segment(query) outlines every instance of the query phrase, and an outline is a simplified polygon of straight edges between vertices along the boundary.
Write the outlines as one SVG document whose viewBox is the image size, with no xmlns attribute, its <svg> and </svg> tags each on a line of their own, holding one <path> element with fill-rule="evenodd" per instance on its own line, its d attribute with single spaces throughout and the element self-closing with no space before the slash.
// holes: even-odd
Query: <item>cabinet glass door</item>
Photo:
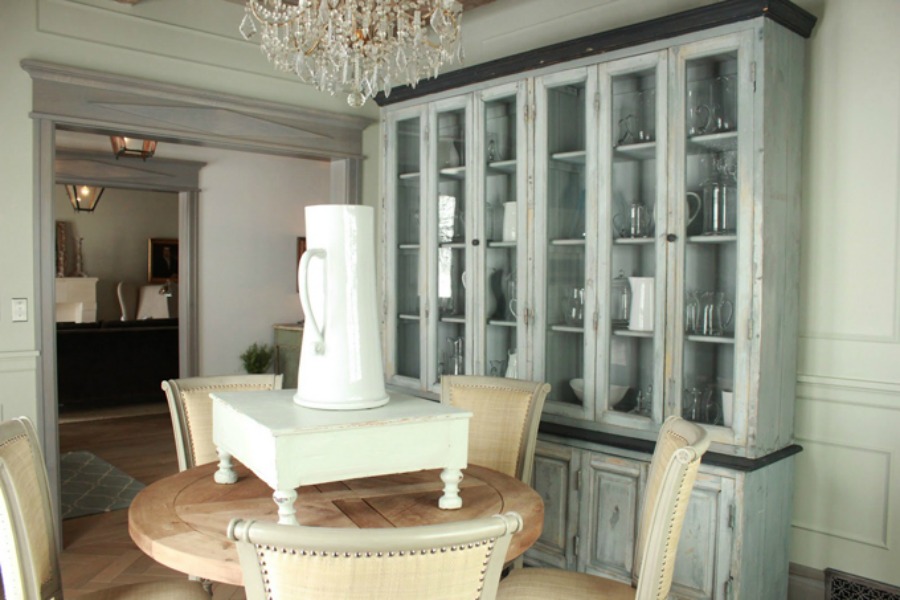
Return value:
<svg viewBox="0 0 900 600">
<path fill-rule="evenodd" d="M 467 170 L 467 157 L 471 149 L 467 141 L 467 134 L 471 129 L 468 119 L 468 97 L 433 106 L 430 114 L 433 149 L 433 188 L 426 200 L 431 221 L 429 231 L 433 232 L 431 239 L 436 240 L 430 260 L 429 279 L 433 314 L 437 314 L 431 352 L 435 374 L 431 387 L 439 386 L 441 374 L 464 374 L 470 372 L 468 359 L 471 349 L 467 326 L 471 309 L 471 296 L 468 291 L 467 245 L 471 223 L 468 207 Z"/>
<path fill-rule="evenodd" d="M 608 346 L 599 353 L 602 363 L 598 399 L 603 420 L 652 429 L 652 422 L 661 422 L 662 358 L 664 349 L 666 265 L 665 257 L 666 205 L 666 58 L 664 53 L 655 53 L 602 65 L 600 71 L 601 113 L 600 158 L 601 171 L 610 173 L 601 185 L 600 202 L 601 237 L 608 242 L 608 270 L 601 269 L 600 280 L 608 283 L 608 295 L 599 339 L 608 341 Z"/>
<path fill-rule="evenodd" d="M 424 175 L 422 168 L 423 148 L 421 142 L 422 118 L 418 115 L 407 118 L 398 118 L 390 129 L 391 140 L 388 173 L 394 178 L 392 194 L 394 209 L 388 213 L 393 221 L 387 230 L 396 234 L 389 247 L 393 247 L 394 261 L 394 300 L 392 314 L 394 342 L 392 346 L 393 369 L 391 374 L 397 377 L 420 380 L 422 337 L 424 332 L 420 301 L 420 262 L 422 254 L 422 223 L 420 217 L 422 183 Z"/>
<path fill-rule="evenodd" d="M 596 236 L 588 231 L 590 200 L 586 197 L 588 174 L 596 175 L 593 144 L 596 115 L 593 102 L 597 70 L 579 70 L 538 79 L 536 90 L 537 120 L 535 138 L 536 199 L 536 281 L 543 284 L 535 286 L 535 312 L 541 356 L 544 372 L 534 375 L 553 386 L 547 401 L 549 411 L 587 418 L 593 418 L 592 377 L 587 371 L 591 359 L 587 331 L 593 332 L 594 290 L 588 286 L 590 265 Z"/>
<path fill-rule="evenodd" d="M 520 299 L 526 288 L 525 252 L 527 235 L 520 224 L 524 222 L 526 160 L 525 143 L 525 122 L 522 109 L 525 92 L 525 84 L 514 84 L 479 93 L 476 113 L 480 125 L 477 157 L 484 169 L 477 169 L 481 180 L 479 219 L 479 238 L 485 242 L 475 247 L 481 280 L 479 287 L 480 312 L 476 317 L 479 338 L 477 362 L 480 371 L 487 375 L 517 377 L 519 364 L 525 345 L 519 330 L 525 324 L 519 307 L 525 305 Z"/>
<path fill-rule="evenodd" d="M 749 99 L 742 98 L 750 89 L 740 89 L 739 80 L 747 79 L 749 52 L 742 50 L 737 38 L 726 38 L 684 47 L 677 73 L 682 99 L 677 116 L 683 148 L 681 193 L 685 198 L 678 202 L 680 238 L 684 240 L 680 282 L 684 286 L 676 292 L 682 305 L 673 335 L 679 351 L 681 375 L 679 389 L 672 391 L 680 395 L 679 409 L 684 417 L 696 422 L 727 428 L 718 435 L 727 441 L 735 422 L 735 384 L 745 367 L 736 357 L 742 353 L 748 356 L 744 341 L 736 339 L 736 323 L 746 323 L 750 300 L 742 303 L 740 299 L 750 297 L 749 237 L 751 233 L 752 207 L 740 201 L 742 187 L 751 183 L 742 180 L 741 173 L 749 173 L 750 165 L 744 165 L 748 152 L 741 150 L 747 142 Z"/>
</svg>

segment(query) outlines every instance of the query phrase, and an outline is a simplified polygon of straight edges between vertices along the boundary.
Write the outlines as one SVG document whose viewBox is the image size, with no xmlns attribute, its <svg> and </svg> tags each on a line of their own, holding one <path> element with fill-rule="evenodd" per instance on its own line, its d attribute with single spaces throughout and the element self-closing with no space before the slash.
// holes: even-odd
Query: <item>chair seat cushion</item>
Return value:
<svg viewBox="0 0 900 600">
<path fill-rule="evenodd" d="M 210 600 L 210 596 L 198 581 L 190 581 L 186 579 L 182 580 L 172 579 L 121 586 L 96 591 L 79 597 L 84 600 Z"/>
<path fill-rule="evenodd" d="M 512 571 L 500 584 L 497 600 L 634 600 L 636 590 L 628 584 L 587 574 L 557 569 L 533 568 L 519 568 Z"/>
</svg>

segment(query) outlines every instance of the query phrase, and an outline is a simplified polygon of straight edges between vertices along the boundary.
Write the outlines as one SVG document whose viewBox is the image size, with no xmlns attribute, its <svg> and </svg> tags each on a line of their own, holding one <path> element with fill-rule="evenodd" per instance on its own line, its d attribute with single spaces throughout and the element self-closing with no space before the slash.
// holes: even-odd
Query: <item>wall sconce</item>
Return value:
<svg viewBox="0 0 900 600">
<path fill-rule="evenodd" d="M 73 207 L 76 212 L 93 212 L 106 188 L 101 187 L 78 184 L 64 186 Z"/>
<path fill-rule="evenodd" d="M 122 156 L 129 156 L 142 158 L 144 160 L 153 156 L 155 152 L 157 144 L 156 140 L 132 138 L 121 136 L 110 136 L 112 146 L 116 159 Z"/>
</svg>

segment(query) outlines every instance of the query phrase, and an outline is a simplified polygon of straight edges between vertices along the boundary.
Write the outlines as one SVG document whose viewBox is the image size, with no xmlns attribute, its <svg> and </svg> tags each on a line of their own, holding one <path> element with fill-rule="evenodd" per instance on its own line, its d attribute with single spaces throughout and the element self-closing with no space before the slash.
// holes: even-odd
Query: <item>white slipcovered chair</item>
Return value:
<svg viewBox="0 0 900 600">
<path fill-rule="evenodd" d="M 487 467 L 519 479 L 527 484 L 531 484 L 537 432 L 544 401 L 551 388 L 550 384 L 499 377 L 465 376 L 452 376 L 444 375 L 442 379 L 441 403 L 470 410 L 473 414 L 469 427 L 468 463 Z"/>
<path fill-rule="evenodd" d="M 61 323 L 61 322 L 82 323 L 83 321 L 83 302 L 56 302 L 56 322 Z"/>
<path fill-rule="evenodd" d="M 674 416 L 666 420 L 661 429 L 650 465 L 635 547 L 635 560 L 631 584 L 587 574 L 556 569 L 536 568 L 515 569 L 501 584 L 498 596 L 499 600 L 667 600 L 671 587 L 676 553 L 689 499 L 701 460 L 709 445 L 708 435 L 703 427 Z"/>
<path fill-rule="evenodd" d="M 4 598 L 38 600 L 63 598 L 62 582 L 57 551 L 59 535 L 51 507 L 47 472 L 35 431 L 29 420 L 22 418 L 0 423 L 0 565 Z M 210 600 L 200 584 L 182 579 L 171 579 L 162 581 L 115 587 L 80 596 L 87 600 Z"/>
<path fill-rule="evenodd" d="M 228 537 L 236 542 L 248 600 L 278 600 L 288 598 L 302 598 L 306 600 L 360 600 L 379 599 L 402 600 L 493 600 L 512 535 L 522 528 L 522 518 L 514 512 L 470 521 L 402 528 L 357 529 L 280 525 L 276 523 L 233 520 L 228 527 Z"/>
<path fill-rule="evenodd" d="M 164 319 L 173 316 L 170 312 L 169 299 L 162 284 L 153 284 L 141 286 L 139 290 L 136 319 L 138 320 L 151 319 Z"/>
<path fill-rule="evenodd" d="M 137 319 L 138 293 L 138 287 L 136 284 L 122 281 L 117 284 L 117 296 L 120 308 L 120 321 L 131 321 Z"/>
<path fill-rule="evenodd" d="M 212 438 L 212 401 L 209 394 L 213 392 L 264 390 L 282 389 L 283 375 L 259 374 L 244 375 L 201 377 L 174 379 L 163 381 L 161 385 L 166 395 L 171 416 L 176 445 L 179 467 L 181 471 L 219 459 Z"/>
</svg>

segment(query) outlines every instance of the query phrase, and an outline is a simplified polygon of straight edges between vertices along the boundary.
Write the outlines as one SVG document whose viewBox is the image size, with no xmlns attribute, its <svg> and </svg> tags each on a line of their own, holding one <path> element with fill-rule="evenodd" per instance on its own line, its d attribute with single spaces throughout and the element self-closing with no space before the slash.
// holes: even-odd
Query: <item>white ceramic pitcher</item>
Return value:
<svg viewBox="0 0 900 600">
<path fill-rule="evenodd" d="M 652 331 L 654 327 L 654 277 L 628 277 L 632 293 L 631 308 L 628 329 L 635 331 Z"/>
<path fill-rule="evenodd" d="M 304 407 L 338 410 L 367 409 L 387 404 L 389 398 L 385 392 L 375 284 L 374 211 L 373 207 L 354 205 L 317 205 L 306 207 L 307 250 L 302 257 L 298 270 L 298 280 L 300 300 L 306 318 L 298 374 L 298 389 L 294 396 L 295 403 Z"/>
</svg>

